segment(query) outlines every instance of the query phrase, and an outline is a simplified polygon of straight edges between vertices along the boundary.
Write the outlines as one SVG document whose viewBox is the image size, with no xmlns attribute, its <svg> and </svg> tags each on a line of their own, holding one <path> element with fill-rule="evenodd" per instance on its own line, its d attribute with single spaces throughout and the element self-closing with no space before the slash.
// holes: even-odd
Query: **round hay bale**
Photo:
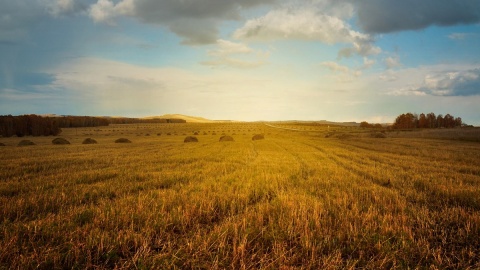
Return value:
<svg viewBox="0 0 480 270">
<path fill-rule="evenodd" d="M 221 136 L 219 140 L 221 142 L 230 141 L 234 141 L 233 137 L 226 135 L 225 136 Z"/>
<path fill-rule="evenodd" d="M 116 140 L 115 143 L 130 143 L 132 142 L 128 139 L 124 138 L 120 138 Z"/>
<path fill-rule="evenodd" d="M 376 138 L 387 138 L 387 135 L 383 133 L 377 132 L 375 133 L 373 133 L 372 132 L 371 137 Z"/>
<path fill-rule="evenodd" d="M 23 140 L 19 142 L 18 145 L 19 146 L 24 146 L 35 145 L 35 143 L 29 140 Z"/>
<path fill-rule="evenodd" d="M 64 145 L 69 144 L 71 143 L 67 140 L 63 138 L 54 138 L 56 139 L 52 140 L 52 144 L 57 145 Z"/>
<path fill-rule="evenodd" d="M 0 143 L 0 146 L 7 146 L 3 143 Z"/>
<path fill-rule="evenodd" d="M 84 144 L 97 144 L 97 141 L 91 138 L 87 138 L 81 143 Z"/>
<path fill-rule="evenodd" d="M 252 138 L 252 140 L 255 140 L 253 141 L 258 140 L 263 140 L 264 139 L 264 135 L 262 134 L 255 134 Z"/>
<path fill-rule="evenodd" d="M 199 133 L 198 132 L 194 132 L 193 135 L 199 135 Z"/>
<path fill-rule="evenodd" d="M 184 143 L 197 142 L 198 142 L 198 139 L 196 137 L 192 136 L 188 136 L 184 139 Z"/>
</svg>

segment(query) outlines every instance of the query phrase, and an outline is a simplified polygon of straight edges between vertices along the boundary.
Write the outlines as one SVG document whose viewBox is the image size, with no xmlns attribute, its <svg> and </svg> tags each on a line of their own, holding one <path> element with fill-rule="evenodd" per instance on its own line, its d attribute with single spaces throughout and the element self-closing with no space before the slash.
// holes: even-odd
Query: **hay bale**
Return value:
<svg viewBox="0 0 480 270">
<path fill-rule="evenodd" d="M 263 140 L 264 139 L 264 135 L 262 134 L 255 134 L 252 138 L 252 140 L 255 140 L 253 141 L 258 140 Z"/>
<path fill-rule="evenodd" d="M 52 140 L 52 144 L 57 145 L 64 145 L 69 144 L 71 143 L 67 140 L 63 138 L 54 138 L 56 139 Z"/>
<path fill-rule="evenodd" d="M 221 142 L 230 141 L 234 141 L 233 137 L 227 135 L 225 136 L 221 136 L 219 140 Z"/>
<path fill-rule="evenodd" d="M 87 138 L 81 143 L 84 144 L 97 144 L 97 141 L 91 138 Z"/>
<path fill-rule="evenodd" d="M 120 138 L 116 140 L 115 143 L 130 143 L 132 142 L 128 139 L 124 138 Z"/>
<path fill-rule="evenodd" d="M 184 143 L 197 142 L 198 142 L 198 139 L 196 137 L 192 136 L 188 136 L 184 139 Z"/>
<path fill-rule="evenodd" d="M 0 143 L 0 146 L 7 146 L 3 143 Z"/>
<path fill-rule="evenodd" d="M 387 135 L 385 133 L 375 132 L 377 133 L 372 133 L 371 136 L 373 138 L 387 138 Z"/>
<path fill-rule="evenodd" d="M 194 132 L 193 135 L 199 135 L 199 133 L 198 132 Z"/>
<path fill-rule="evenodd" d="M 18 145 L 19 146 L 24 146 L 35 145 L 35 143 L 29 140 L 23 140 L 19 142 Z"/>
</svg>

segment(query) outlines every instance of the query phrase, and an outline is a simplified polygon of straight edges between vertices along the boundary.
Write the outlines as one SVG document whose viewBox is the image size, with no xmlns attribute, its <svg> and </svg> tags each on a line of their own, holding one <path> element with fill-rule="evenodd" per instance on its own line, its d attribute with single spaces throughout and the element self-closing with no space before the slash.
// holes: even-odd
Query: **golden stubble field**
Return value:
<svg viewBox="0 0 480 270">
<path fill-rule="evenodd" d="M 381 136 L 370 136 L 371 132 L 353 128 L 276 124 L 281 127 L 299 129 L 304 131 L 278 129 L 259 123 L 213 123 L 209 124 L 160 124 L 114 125 L 108 127 L 67 129 L 59 136 L 70 141 L 71 145 L 52 145 L 52 137 L 28 137 L 37 145 L 16 147 L 21 138 L 0 138 L 6 146 L 0 148 L 0 269 L 109 269 L 113 268 L 142 269 L 333 269 L 356 268 L 379 269 L 391 268 L 480 269 L 480 145 L 477 134 L 470 134 L 469 140 L 449 140 L 445 135 L 457 136 L 458 132 L 441 132 L 437 138 L 433 132 L 394 132 Z M 184 143 L 182 139 L 197 132 L 198 143 Z M 219 142 L 221 134 L 231 135 L 235 142 Z M 81 142 L 89 136 L 99 143 L 84 146 Z M 265 140 L 251 141 L 252 135 L 264 132 Z M 119 144 L 113 142 L 119 138 L 128 138 L 132 143 Z"/>
</svg>

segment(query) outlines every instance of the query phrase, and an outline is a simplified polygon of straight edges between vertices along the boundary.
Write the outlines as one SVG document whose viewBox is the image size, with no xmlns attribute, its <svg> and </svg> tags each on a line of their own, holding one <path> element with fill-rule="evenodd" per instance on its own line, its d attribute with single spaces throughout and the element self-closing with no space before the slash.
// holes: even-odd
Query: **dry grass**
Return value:
<svg viewBox="0 0 480 270">
<path fill-rule="evenodd" d="M 28 146 L 35 145 L 35 143 L 29 140 L 21 140 L 18 144 L 18 146 Z"/>
<path fill-rule="evenodd" d="M 324 137 L 330 130 L 313 127 L 308 132 L 281 131 L 258 124 L 240 123 L 211 123 L 205 124 L 188 124 L 116 125 L 105 128 L 66 130 L 61 134 L 73 144 L 61 148 L 51 145 L 51 137 L 31 138 L 38 145 L 26 148 L 12 147 L 19 138 L 3 138 L 7 146 L 0 149 L 0 268 L 25 269 L 93 268 L 102 269 L 120 268 L 201 269 L 333 269 L 356 268 L 379 269 L 392 268 L 475 269 L 480 267 L 480 144 L 471 141 L 445 140 L 418 137 L 406 138 L 389 133 L 387 138 L 378 139 L 358 130 L 341 130 L 341 134 L 351 134 L 342 139 Z M 204 136 L 198 144 L 185 144 L 176 136 L 140 136 L 131 144 L 117 144 L 104 134 L 132 136 L 136 134 L 191 133 L 193 129 L 209 134 L 236 131 L 235 143 L 218 143 L 218 136 Z M 271 133 L 267 140 L 251 141 L 251 133 Z M 80 144 L 88 135 L 99 139 L 97 145 Z"/>
</svg>

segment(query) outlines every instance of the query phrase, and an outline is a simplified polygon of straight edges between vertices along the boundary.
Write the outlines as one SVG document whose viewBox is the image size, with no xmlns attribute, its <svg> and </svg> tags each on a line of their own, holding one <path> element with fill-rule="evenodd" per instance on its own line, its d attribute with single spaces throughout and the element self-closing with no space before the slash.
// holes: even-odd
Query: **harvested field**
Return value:
<svg viewBox="0 0 480 270">
<path fill-rule="evenodd" d="M 19 138 L 1 138 L 7 146 L 0 149 L 0 268 L 44 269 L 61 268 L 136 268 L 277 269 L 282 268 L 319 269 L 447 268 L 454 269 L 480 268 L 480 146 L 473 132 L 461 135 L 468 140 L 431 135 L 414 137 L 412 132 L 387 132 L 386 138 L 371 137 L 371 132 L 358 129 L 341 130 L 328 138 L 324 135 L 334 132 L 317 126 L 305 131 L 277 129 L 260 124 L 240 123 L 206 123 L 175 125 L 114 125 L 103 128 L 76 130 L 63 129 L 62 135 L 73 144 L 67 147 L 58 147 L 51 144 L 51 137 L 35 137 L 36 147 L 15 147 Z M 192 133 L 192 129 L 209 133 L 236 130 L 235 143 L 220 143 L 217 136 L 202 136 L 200 143 L 186 144 L 177 136 L 140 136 L 131 144 L 115 144 L 111 136 L 143 134 Z M 252 134 L 271 133 L 266 140 L 252 141 Z M 98 144 L 84 146 L 81 142 L 92 136 L 98 139 Z M 110 137 L 99 136 L 109 132 Z"/>
</svg>

